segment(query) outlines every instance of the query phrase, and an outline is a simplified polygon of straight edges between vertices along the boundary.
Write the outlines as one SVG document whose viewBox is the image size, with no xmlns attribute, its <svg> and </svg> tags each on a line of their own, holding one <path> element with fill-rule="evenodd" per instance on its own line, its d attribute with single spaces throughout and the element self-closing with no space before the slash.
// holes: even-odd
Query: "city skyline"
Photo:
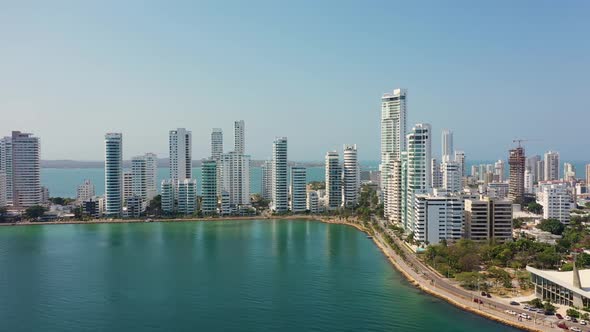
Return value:
<svg viewBox="0 0 590 332">
<path fill-rule="evenodd" d="M 529 154 L 541 154 L 549 150 L 559 151 L 564 161 L 590 154 L 590 148 L 575 136 L 584 129 L 587 116 L 588 102 L 583 88 L 589 70 L 584 32 L 589 30 L 582 3 L 575 8 L 543 2 L 476 4 L 461 2 L 453 6 L 428 1 L 427 6 L 408 3 L 398 4 L 393 12 L 386 3 L 359 4 L 305 3 L 281 5 L 257 2 L 247 6 L 238 3 L 223 10 L 216 4 L 184 4 L 168 9 L 170 16 L 154 15 L 163 9 L 155 3 L 140 7 L 120 3 L 116 14 L 101 5 L 71 4 L 66 7 L 52 4 L 3 6 L 1 23 L 7 33 L 0 63 L 0 115 L 0 133 L 16 128 L 43 137 L 42 159 L 101 160 L 100 139 L 105 132 L 124 132 L 124 149 L 130 156 L 144 153 L 147 145 L 159 156 L 167 155 L 166 128 L 185 127 L 193 132 L 195 160 L 208 156 L 210 128 L 222 127 L 225 133 L 233 132 L 225 119 L 243 119 L 249 124 L 247 140 L 253 160 L 270 158 L 267 143 L 277 136 L 289 136 L 292 160 L 322 160 L 325 151 L 338 148 L 342 142 L 355 141 L 361 150 L 359 160 L 379 160 L 378 97 L 396 87 L 408 88 L 411 112 L 407 124 L 426 122 L 433 124 L 433 144 L 438 147 L 442 128 L 453 130 L 455 149 L 466 151 L 471 159 L 494 160 L 504 155 L 515 138 L 544 139 L 526 143 Z M 395 43 L 382 43 L 383 36 L 396 35 Z M 325 135 L 325 123 L 331 123 L 331 135 Z M 282 103 L 285 93 L 297 97 Z M 231 19 L 234 29 L 222 24 Z M 522 125 L 535 118 L 535 126 Z M 552 48 L 545 47 L 547 40 L 552 40 Z"/>
</svg>

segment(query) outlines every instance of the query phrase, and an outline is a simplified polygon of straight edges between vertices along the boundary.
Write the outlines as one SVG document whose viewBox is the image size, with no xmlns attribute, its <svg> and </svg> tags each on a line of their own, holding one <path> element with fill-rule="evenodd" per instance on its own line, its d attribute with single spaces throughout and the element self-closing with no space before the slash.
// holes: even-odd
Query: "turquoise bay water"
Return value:
<svg viewBox="0 0 590 332">
<path fill-rule="evenodd" d="M 424 294 L 409 285 L 391 266 L 382 254 L 365 235 L 350 227 L 305 221 L 261 221 L 250 221 L 34 226 L 0 228 L 0 320 L 3 331 L 320 331 L 509 331 L 515 330 L 462 311 L 442 301 Z"/>
</svg>

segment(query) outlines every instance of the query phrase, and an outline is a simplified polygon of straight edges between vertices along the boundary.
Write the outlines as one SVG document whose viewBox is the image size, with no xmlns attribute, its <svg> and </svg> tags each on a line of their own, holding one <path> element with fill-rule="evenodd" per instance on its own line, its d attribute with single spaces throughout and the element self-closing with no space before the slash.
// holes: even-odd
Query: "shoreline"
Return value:
<svg viewBox="0 0 590 332">
<path fill-rule="evenodd" d="M 149 222 L 144 219 L 123 219 L 113 220 L 101 219 L 89 221 L 60 221 L 40 222 L 10 223 L 0 223 L 0 226 L 29 226 L 52 225 L 104 224 L 158 223 L 181 222 L 218 222 L 238 220 L 302 220 L 315 221 L 330 224 L 336 224 L 350 226 L 367 235 L 371 235 L 367 229 L 360 225 L 345 219 L 340 219 L 336 216 L 330 217 L 326 216 L 304 215 L 291 215 L 287 216 L 254 216 L 232 217 L 223 217 L 214 218 L 210 217 L 155 220 Z M 518 324 L 518 323 L 468 306 L 458 302 L 457 300 L 436 290 L 426 287 L 421 283 L 396 261 L 399 257 L 393 257 L 388 252 L 388 248 L 375 237 L 377 236 L 371 236 L 372 241 L 396 270 L 413 286 L 429 295 L 440 299 L 462 310 L 499 323 L 525 331 L 538 332 L 544 331 L 539 329 L 534 329 L 529 326 Z"/>
<path fill-rule="evenodd" d="M 426 287 L 412 276 L 392 257 L 388 254 L 386 249 L 380 241 L 373 237 L 373 241 L 375 244 L 386 257 L 387 259 L 400 274 L 413 286 L 429 295 L 440 299 L 462 310 L 499 323 L 525 331 L 536 332 L 542 332 L 542 330 L 537 329 L 533 329 L 530 327 L 525 325 L 521 325 L 517 323 L 480 310 L 475 309 L 460 303 L 451 297 L 430 288 Z"/>
</svg>

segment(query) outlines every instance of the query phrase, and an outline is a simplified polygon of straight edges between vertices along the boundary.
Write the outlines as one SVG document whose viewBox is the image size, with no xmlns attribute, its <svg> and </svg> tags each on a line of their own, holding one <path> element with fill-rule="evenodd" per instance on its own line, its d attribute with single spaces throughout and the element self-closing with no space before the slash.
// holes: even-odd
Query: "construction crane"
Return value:
<svg viewBox="0 0 590 332">
<path fill-rule="evenodd" d="M 521 147 L 523 142 L 536 141 L 541 141 L 538 139 L 515 139 L 511 142 L 515 143 L 519 143 L 518 144 L 519 149 Z"/>
</svg>

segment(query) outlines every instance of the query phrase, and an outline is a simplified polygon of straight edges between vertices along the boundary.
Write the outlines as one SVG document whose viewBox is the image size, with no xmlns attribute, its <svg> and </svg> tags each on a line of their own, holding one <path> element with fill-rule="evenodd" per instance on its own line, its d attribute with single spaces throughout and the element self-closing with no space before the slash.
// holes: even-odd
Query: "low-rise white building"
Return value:
<svg viewBox="0 0 590 332">
<path fill-rule="evenodd" d="M 320 212 L 320 208 L 319 199 L 317 191 L 312 190 L 307 192 L 306 203 L 307 210 L 311 213 L 318 213 Z"/>
<path fill-rule="evenodd" d="M 553 181 L 539 183 L 539 191 L 537 194 L 537 202 L 543 206 L 543 219 L 556 219 L 565 224 L 569 223 L 571 210 L 575 207 L 570 187 L 567 182 Z"/>
<path fill-rule="evenodd" d="M 487 186 L 486 195 L 493 198 L 502 199 L 506 199 L 508 195 L 509 185 L 507 182 L 492 182 L 487 184 Z"/>
<path fill-rule="evenodd" d="M 450 161 L 446 161 L 441 164 L 442 182 L 442 188 L 449 192 L 453 193 L 460 192 L 462 188 L 462 183 L 461 168 L 458 162 Z"/>
<path fill-rule="evenodd" d="M 435 190 L 435 194 L 421 194 L 415 195 L 414 206 L 415 225 L 414 226 L 414 239 L 419 242 L 431 244 L 438 244 L 441 240 L 454 241 L 461 239 L 464 219 L 463 204 L 463 199 L 458 195 L 453 195 L 441 192 L 437 193 Z"/>
<path fill-rule="evenodd" d="M 573 271 L 560 272 L 562 271 L 552 271 L 542 270 L 527 266 L 526 269 L 531 275 L 531 280 L 535 288 L 535 295 L 540 299 L 549 301 L 558 304 L 572 307 L 585 308 L 590 306 L 590 287 L 587 283 L 590 279 L 590 270 L 577 270 L 575 267 Z"/>
<path fill-rule="evenodd" d="M 80 202 L 88 201 L 89 200 L 96 195 L 95 192 L 95 188 L 94 184 L 92 184 L 90 180 L 86 179 L 83 184 L 79 185 L 77 189 L 77 201 Z"/>
<path fill-rule="evenodd" d="M 177 212 L 184 215 L 189 215 L 194 213 L 197 209 L 197 183 L 195 179 L 185 179 L 178 182 L 176 194 L 177 202 Z"/>
</svg>

